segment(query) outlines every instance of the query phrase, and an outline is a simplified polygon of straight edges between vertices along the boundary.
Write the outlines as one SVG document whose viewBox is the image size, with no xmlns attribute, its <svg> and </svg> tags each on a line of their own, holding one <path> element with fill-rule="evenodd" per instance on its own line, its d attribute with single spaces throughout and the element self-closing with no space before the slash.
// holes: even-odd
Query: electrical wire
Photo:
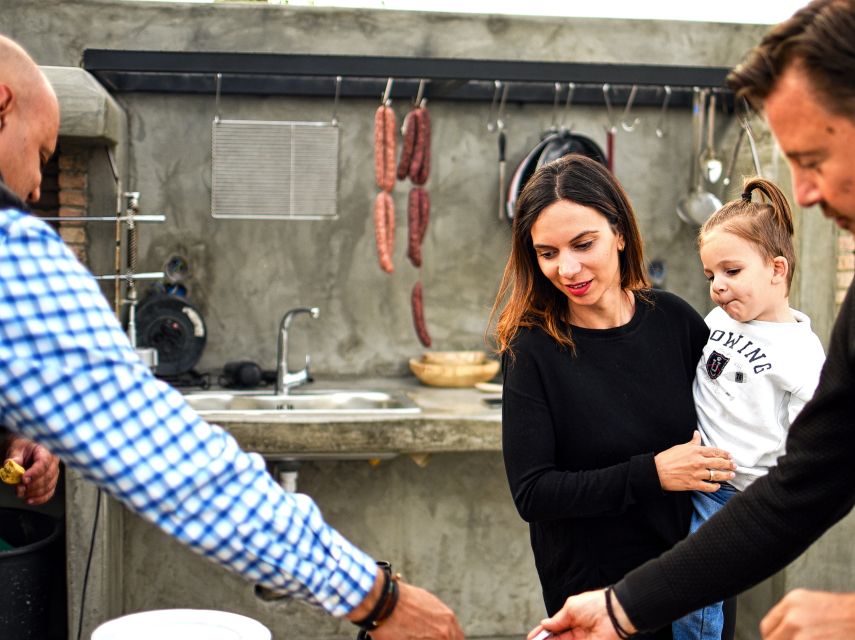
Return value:
<svg viewBox="0 0 855 640">
<path fill-rule="evenodd" d="M 84 574 L 81 592 L 80 607 L 78 615 L 78 619 L 77 640 L 81 640 L 84 612 L 84 607 L 87 587 L 91 563 L 92 559 L 101 503 L 102 491 L 98 487 L 96 497 L 96 504 L 90 540 L 89 549 Z"/>
</svg>

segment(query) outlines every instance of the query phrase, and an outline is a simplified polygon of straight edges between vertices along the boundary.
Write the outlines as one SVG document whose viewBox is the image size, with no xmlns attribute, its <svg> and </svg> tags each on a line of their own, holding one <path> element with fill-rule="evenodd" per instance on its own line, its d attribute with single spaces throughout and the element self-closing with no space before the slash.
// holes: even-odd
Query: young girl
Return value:
<svg viewBox="0 0 855 640">
<path fill-rule="evenodd" d="M 693 492 L 692 532 L 697 529 L 739 491 L 743 491 L 756 479 L 766 474 L 782 454 L 789 425 L 814 392 L 824 360 L 824 351 L 805 314 L 789 307 L 788 295 L 795 268 L 792 215 L 785 197 L 773 183 L 759 177 L 746 180 L 741 198 L 727 203 L 704 223 L 697 242 L 705 274 L 710 283 L 710 296 L 717 306 L 705 318 L 710 334 L 696 373 L 693 391 L 703 443 L 730 451 L 737 465 L 735 478 L 727 483 L 710 470 L 709 483 L 721 482 L 717 492 Z M 723 630 L 722 602 L 685 616 L 673 624 L 674 640 L 719 639 Z M 764 202 L 751 201 L 754 190 L 766 197 Z"/>
</svg>

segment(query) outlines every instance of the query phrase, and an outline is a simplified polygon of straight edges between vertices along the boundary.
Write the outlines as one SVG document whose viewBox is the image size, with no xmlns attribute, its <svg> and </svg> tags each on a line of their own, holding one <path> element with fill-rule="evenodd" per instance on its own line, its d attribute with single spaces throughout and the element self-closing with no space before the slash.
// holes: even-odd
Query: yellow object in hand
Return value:
<svg viewBox="0 0 855 640">
<path fill-rule="evenodd" d="M 0 467 L 0 480 L 5 483 L 12 485 L 19 484 L 22 480 L 25 471 L 26 470 L 12 459 L 7 459 L 1 469 Z"/>
</svg>

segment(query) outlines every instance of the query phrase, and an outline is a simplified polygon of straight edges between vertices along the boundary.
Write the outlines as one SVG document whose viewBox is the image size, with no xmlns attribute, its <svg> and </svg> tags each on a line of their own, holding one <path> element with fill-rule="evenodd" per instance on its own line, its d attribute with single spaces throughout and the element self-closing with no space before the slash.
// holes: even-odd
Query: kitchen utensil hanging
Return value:
<svg viewBox="0 0 855 640">
<path fill-rule="evenodd" d="M 557 109 L 560 88 L 556 83 L 552 124 L 549 130 L 542 134 L 541 139 L 519 164 L 511 177 L 507 192 L 507 201 L 505 205 L 505 214 L 508 221 L 512 224 L 515 213 L 516 202 L 525 184 L 538 168 L 557 159 L 573 153 L 583 154 L 607 167 L 607 156 L 595 141 L 585 136 L 572 131 L 572 123 L 566 127 L 567 117 L 576 87 L 575 83 L 568 83 L 563 113 L 559 124 Z"/>
<path fill-rule="evenodd" d="M 216 93 L 216 114 L 212 126 L 212 164 L 211 209 L 213 218 L 271 220 L 329 220 L 338 218 L 337 203 L 340 132 L 336 115 L 342 77 L 336 77 L 333 116 L 329 122 L 232 120 L 221 119 L 219 105 L 221 74 L 217 74 Z"/>
<path fill-rule="evenodd" d="M 746 129 L 740 125 L 736 140 L 733 147 L 725 176 L 722 180 L 722 188 L 726 190 L 730 186 L 732 179 L 734 170 L 741 146 L 746 133 Z M 721 195 L 725 198 L 725 193 Z"/>
<path fill-rule="evenodd" d="M 723 166 L 715 150 L 715 117 L 717 97 L 715 92 L 710 93 L 707 114 L 707 139 L 706 146 L 700 159 L 702 174 L 707 182 L 711 184 L 716 184 L 721 177 Z"/>
<path fill-rule="evenodd" d="M 617 132 L 616 121 L 612 112 L 611 102 L 609 97 L 610 85 L 606 82 L 602 88 L 604 100 L 607 110 L 608 123 L 605 127 L 606 139 L 606 150 L 607 166 L 610 171 L 614 172 L 615 149 L 614 151 L 616 132 Z"/>
<path fill-rule="evenodd" d="M 548 132 L 523 159 L 516 169 L 510 181 L 506 206 L 506 215 L 509 222 L 513 222 L 517 200 L 526 183 L 538 168 L 548 163 L 571 153 L 578 153 L 595 160 L 607 167 L 607 159 L 605 154 L 596 142 L 583 135 L 566 130 L 561 130 L 557 132 Z"/>
<path fill-rule="evenodd" d="M 709 90 L 695 88 L 693 92 L 693 107 L 692 122 L 693 130 L 691 155 L 689 165 L 689 191 L 677 202 L 677 214 L 685 222 L 692 225 L 702 225 L 711 214 L 721 207 L 721 201 L 713 194 L 703 188 L 703 176 L 699 170 L 704 129 L 704 114 L 706 107 Z"/>
<path fill-rule="evenodd" d="M 494 84 L 495 89 L 491 106 L 491 116 L 487 125 L 488 131 L 497 131 L 498 153 L 498 216 L 501 221 L 505 216 L 506 188 L 506 140 L 504 112 L 507 96 L 510 84 L 496 80 Z"/>
<path fill-rule="evenodd" d="M 737 105 L 736 112 L 741 126 L 744 130 L 749 143 L 755 174 L 757 176 L 762 176 L 763 174 L 758 151 L 756 144 L 756 140 L 750 122 L 750 115 L 751 111 L 745 98 L 741 99 L 741 109 Z"/>
</svg>

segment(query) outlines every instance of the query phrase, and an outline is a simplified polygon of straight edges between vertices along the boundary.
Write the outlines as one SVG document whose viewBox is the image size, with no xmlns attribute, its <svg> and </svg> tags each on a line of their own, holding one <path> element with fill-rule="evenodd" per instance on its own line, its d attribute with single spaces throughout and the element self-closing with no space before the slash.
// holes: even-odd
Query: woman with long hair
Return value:
<svg viewBox="0 0 855 640">
<path fill-rule="evenodd" d="M 511 492 L 520 515 L 530 524 L 531 543 L 548 614 L 558 611 L 568 596 L 612 584 L 630 570 L 668 549 L 688 533 L 691 510 L 690 491 L 717 491 L 720 482 L 732 479 L 734 466 L 727 451 L 701 446 L 691 386 L 708 331 L 703 318 L 678 296 L 650 288 L 646 277 L 641 238 L 630 201 L 612 174 L 600 164 L 583 156 L 570 155 L 539 168 L 520 194 L 514 220 L 511 251 L 494 307 L 497 347 L 503 362 L 503 453 Z M 650 637 L 671 638 L 669 627 Z"/>
</svg>

